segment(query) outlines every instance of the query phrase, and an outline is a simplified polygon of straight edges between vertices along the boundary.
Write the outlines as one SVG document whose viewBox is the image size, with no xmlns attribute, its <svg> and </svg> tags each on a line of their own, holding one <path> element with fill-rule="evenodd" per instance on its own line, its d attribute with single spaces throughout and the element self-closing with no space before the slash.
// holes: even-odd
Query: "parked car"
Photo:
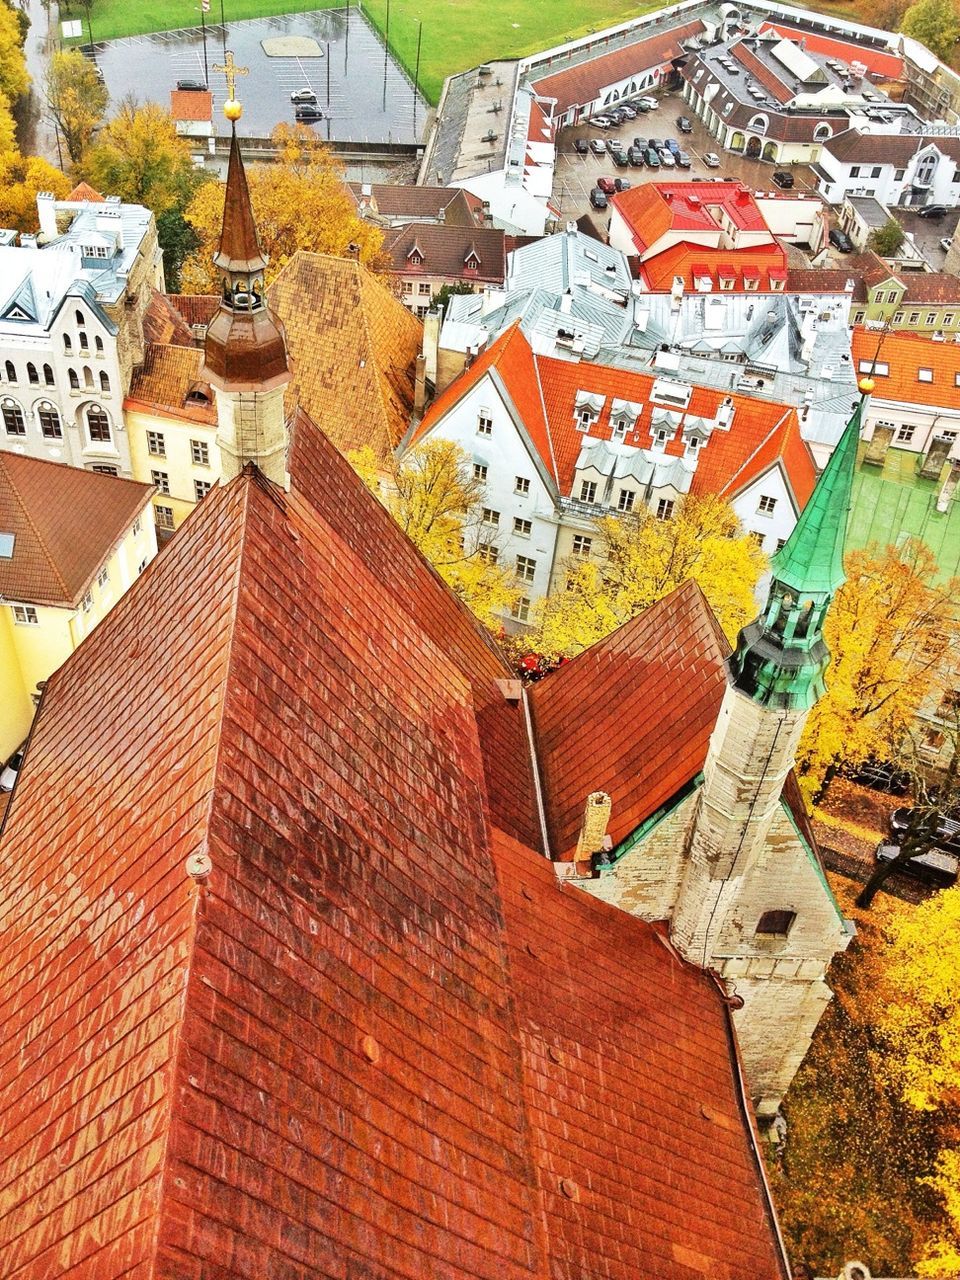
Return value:
<svg viewBox="0 0 960 1280">
<path fill-rule="evenodd" d="M 693 129 L 691 121 L 686 116 L 682 116 L 677 117 L 676 124 L 681 133 L 687 134 L 692 133 Z"/>
<path fill-rule="evenodd" d="M 577 138 L 574 142 L 574 149 L 577 154 L 589 154 L 590 148 L 588 140 L 581 138 Z"/>
<path fill-rule="evenodd" d="M 652 109 L 650 103 L 643 99 L 638 99 L 634 105 L 637 112 L 645 114 Z"/>
<path fill-rule="evenodd" d="M 598 138 L 595 138 L 590 140 L 589 146 L 594 155 L 606 155 L 606 147 L 604 141 Z"/>
<path fill-rule="evenodd" d="M 666 168 L 670 168 L 675 167 L 676 163 L 675 158 L 672 152 L 669 148 L 664 146 L 658 152 L 662 166 Z"/>
<path fill-rule="evenodd" d="M 938 220 L 944 217 L 947 212 L 946 206 L 939 204 L 934 204 L 923 207 L 919 211 L 919 217 L 927 219 L 933 219 Z"/>
<path fill-rule="evenodd" d="M 611 154 L 618 151 L 623 150 L 623 142 L 617 137 L 613 137 L 606 140 L 606 149 Z"/>
<path fill-rule="evenodd" d="M 621 109 L 617 108 L 609 113 L 610 118 L 614 126 L 619 126 L 625 121 L 626 117 Z"/>
<path fill-rule="evenodd" d="M 837 228 L 830 229 L 828 238 L 830 243 L 840 252 L 845 254 L 853 252 L 854 246 L 852 241 L 847 233 L 841 229 Z"/>
<path fill-rule="evenodd" d="M 960 869 L 960 855 L 940 848 L 931 848 L 924 853 L 910 858 L 897 866 L 897 870 L 937 887 L 949 887 L 956 883 Z M 876 849 L 876 859 L 880 862 L 889 862 L 894 860 L 900 852 L 901 846 L 886 842 L 881 842 Z"/>
<path fill-rule="evenodd" d="M 659 151 L 659 150 L 663 144 L 661 140 L 655 137 L 650 137 L 647 141 L 648 147 Z"/>
<path fill-rule="evenodd" d="M 891 762 L 869 759 L 859 764 L 848 767 L 843 771 L 851 780 L 864 786 L 896 796 L 904 796 L 909 793 L 912 781 L 910 774 L 903 770 L 897 769 Z"/>
<path fill-rule="evenodd" d="M 316 95 L 312 90 L 306 88 L 293 92 L 290 96 L 290 100 L 295 104 L 315 104 L 317 100 Z"/>
<path fill-rule="evenodd" d="M 616 177 L 614 181 L 616 192 L 622 192 L 631 189 L 632 183 L 627 179 Z"/>
<path fill-rule="evenodd" d="M 680 154 L 681 149 L 677 140 L 672 138 L 666 138 L 664 144 L 671 152 L 675 158 Z"/>
<path fill-rule="evenodd" d="M 297 106 L 295 110 L 295 119 L 299 122 L 315 122 L 324 119 L 323 111 L 316 105 L 312 104 L 303 104 Z"/>
<path fill-rule="evenodd" d="M 960 853 L 960 821 L 938 812 L 933 823 L 934 838 L 937 845 L 952 852 Z M 890 815 L 890 830 L 895 840 L 902 840 L 910 825 L 914 811 L 912 806 L 896 808 Z"/>
<path fill-rule="evenodd" d="M 944 237 L 939 240 L 940 247 L 946 252 L 949 251 L 952 245 L 952 239 L 949 237 Z"/>
<path fill-rule="evenodd" d="M 703 158 L 705 165 L 710 168 L 715 168 L 720 167 L 720 157 L 714 153 L 706 153 Z"/>
<path fill-rule="evenodd" d="M 657 99 L 652 97 L 649 95 L 644 95 L 637 99 L 638 103 L 645 103 L 650 111 L 659 108 L 659 103 Z"/>
<path fill-rule="evenodd" d="M 597 210 L 602 210 L 608 207 L 607 195 L 600 188 L 593 188 L 590 193 L 589 200 L 592 207 Z"/>
<path fill-rule="evenodd" d="M 676 157 L 676 163 L 679 168 L 687 170 L 692 167 L 692 163 L 691 159 L 687 153 L 681 150 Z"/>
<path fill-rule="evenodd" d="M 639 110 L 631 104 L 627 103 L 623 103 L 620 108 L 621 112 L 625 115 L 627 119 L 634 120 L 637 116 Z"/>
<path fill-rule="evenodd" d="M 12 790 L 23 762 L 27 742 L 23 742 L 16 750 L 7 761 L 0 775 L 0 792 L 8 792 Z"/>
<path fill-rule="evenodd" d="M 643 167 L 644 163 L 644 151 L 637 146 L 633 146 L 628 149 L 627 155 L 630 165 L 637 167 Z"/>
<path fill-rule="evenodd" d="M 182 91 L 207 92 L 207 85 L 203 82 L 192 79 L 183 79 L 176 82 L 176 89 Z"/>
<path fill-rule="evenodd" d="M 654 148 L 649 148 L 646 153 L 646 166 L 652 169 L 659 169 L 661 165 L 659 154 Z"/>
<path fill-rule="evenodd" d="M 613 123 L 612 119 L 606 115 L 600 115 L 595 117 L 591 120 L 591 124 L 602 129 L 607 129 L 611 127 Z"/>
<path fill-rule="evenodd" d="M 775 171 L 773 174 L 773 180 L 776 185 L 782 189 L 792 189 L 794 186 L 794 179 L 793 174 L 787 171 Z"/>
<path fill-rule="evenodd" d="M 597 188 L 606 194 L 612 194 L 616 191 L 615 180 L 609 177 L 601 177 L 597 179 Z"/>
<path fill-rule="evenodd" d="M 620 150 L 611 152 L 611 158 L 615 166 L 620 167 L 627 167 L 630 163 L 627 152 Z"/>
</svg>

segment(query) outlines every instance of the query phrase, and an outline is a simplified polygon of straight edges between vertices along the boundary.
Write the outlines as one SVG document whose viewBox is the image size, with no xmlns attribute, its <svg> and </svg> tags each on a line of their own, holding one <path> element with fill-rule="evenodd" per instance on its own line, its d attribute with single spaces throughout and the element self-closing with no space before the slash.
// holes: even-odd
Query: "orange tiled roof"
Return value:
<svg viewBox="0 0 960 1280">
<path fill-rule="evenodd" d="M 759 291 L 766 292 L 771 290 L 770 280 L 785 280 L 787 276 L 787 254 L 779 242 L 739 249 L 716 249 L 682 241 L 652 257 L 644 259 L 639 267 L 639 272 L 653 292 L 670 291 L 675 277 L 682 276 L 687 289 L 695 290 L 695 278 L 700 275 L 709 275 L 716 288 L 722 271 L 735 279 L 735 291 L 743 291 L 745 274 L 759 278 Z"/>
<path fill-rule="evenodd" d="M 705 975 L 680 961 L 647 924 L 559 888 L 539 852 L 523 712 L 499 687 L 509 666 L 308 417 L 296 421 L 289 494 L 276 492 L 252 468 L 201 503 L 166 549 L 49 683 L 0 841 L 0 976 L 6 1000 L 0 1036 L 0 1110 L 4 1133 L 3 1200 L 16 1222 L 16 1266 L 25 1275 L 44 1272 L 55 1241 L 57 1269 L 101 1275 L 207 1273 L 231 1257 L 252 1274 L 294 1274 L 346 1257 L 369 1275 L 542 1280 L 602 1265 L 610 1276 L 687 1280 L 693 1271 L 738 1280 L 787 1276 L 738 1085 L 724 1000 Z"/>
<path fill-rule="evenodd" d="M 147 342 L 183 345 L 191 345 L 194 341 L 192 333 L 183 316 L 170 297 L 154 289 L 144 319 L 144 336 Z"/>
<path fill-rule="evenodd" d="M 167 294 L 168 300 L 174 306 L 188 326 L 199 325 L 208 325 L 219 308 L 220 300 L 217 295 L 197 295 Z"/>
<path fill-rule="evenodd" d="M 422 337 L 422 324 L 364 266 L 350 260 L 299 251 L 268 289 L 268 303 L 283 323 L 294 376 L 289 393 L 290 410 L 298 403 L 343 452 L 370 445 L 380 460 L 388 458 L 407 430 L 413 406 L 415 368 Z"/>
<path fill-rule="evenodd" d="M 215 424 L 217 420 L 216 406 L 210 386 L 200 379 L 204 355 L 199 347 L 151 343 L 147 348 L 143 364 L 135 371 L 124 405 L 125 409 L 143 410 L 164 416 L 200 423 Z"/>
<path fill-rule="evenodd" d="M 81 202 L 104 203 L 105 199 L 103 195 L 96 190 L 86 182 L 80 182 L 71 192 L 67 198 L 67 202 Z"/>
<path fill-rule="evenodd" d="M 848 63 L 859 62 L 867 66 L 868 70 L 885 79 L 898 80 L 903 76 L 903 60 L 888 51 L 876 48 L 865 42 L 854 39 L 844 40 L 835 36 L 828 37 L 807 26 L 792 27 L 782 22 L 763 19 L 758 29 L 760 33 L 774 31 L 788 39 L 798 42 L 802 40 L 806 51 Z"/>
<path fill-rule="evenodd" d="M 384 249 L 391 259 L 391 270 L 400 275 L 441 276 L 453 281 L 476 280 L 502 284 L 506 273 L 506 249 L 504 232 L 500 229 L 432 223 L 407 222 L 385 233 Z M 479 266 L 471 271 L 466 268 L 468 257 L 475 253 Z M 422 262 L 414 264 L 409 257 L 416 247 L 419 252 Z"/>
<path fill-rule="evenodd" d="M 196 122 L 211 122 L 213 114 L 213 94 L 207 91 L 197 91 L 173 90 L 170 94 L 170 114 L 173 121 Z"/>
<path fill-rule="evenodd" d="M 108 556 L 146 505 L 154 489 L 149 485 L 0 450 L 0 533 L 14 534 L 13 557 L 0 557 L 0 598 L 29 604 L 68 607 L 77 606 Z"/>
<path fill-rule="evenodd" d="M 936 406 L 957 406 L 959 396 L 957 379 L 960 375 L 960 343 L 935 341 L 931 338 L 895 330 L 886 332 L 881 339 L 877 331 L 858 326 L 853 329 L 851 349 L 858 376 L 872 376 L 875 381 L 874 397 L 881 399 Z M 921 369 L 930 371 L 931 379 L 922 381 L 918 374 Z M 874 369 L 874 360 L 882 367 L 887 366 L 886 374 Z"/>
</svg>

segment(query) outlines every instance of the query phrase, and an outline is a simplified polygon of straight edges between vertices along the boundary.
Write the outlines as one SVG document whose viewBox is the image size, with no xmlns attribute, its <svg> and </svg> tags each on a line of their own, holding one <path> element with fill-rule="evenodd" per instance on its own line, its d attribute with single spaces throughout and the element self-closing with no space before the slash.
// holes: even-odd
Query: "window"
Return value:
<svg viewBox="0 0 960 1280">
<path fill-rule="evenodd" d="M 483 523 L 498 527 L 500 519 L 500 512 L 493 509 L 487 508 L 482 508 L 482 519 Z"/>
<path fill-rule="evenodd" d="M 865 311 L 857 311 L 854 317 L 854 324 L 862 324 L 864 320 L 865 316 Z"/>
<path fill-rule="evenodd" d="M 932 383 L 934 380 L 932 368 L 920 367 L 918 370 L 918 381 L 922 383 Z"/>
<path fill-rule="evenodd" d="M 870 176 L 871 178 L 875 179 L 880 177 L 882 171 L 881 167 L 877 166 L 872 168 Z"/>
<path fill-rule="evenodd" d="M 621 438 L 625 437 L 629 424 L 628 418 L 620 417 L 614 421 L 614 433 L 616 437 Z"/>
<path fill-rule="evenodd" d="M 110 425 L 106 413 L 95 406 L 87 410 L 87 420 L 89 433 L 91 441 L 109 443 L 111 439 Z"/>
<path fill-rule="evenodd" d="M 79 379 L 75 370 L 71 368 L 68 372 L 69 383 L 71 390 L 79 390 Z"/>
<path fill-rule="evenodd" d="M 667 438 L 667 430 L 663 428 L 659 428 L 654 434 L 653 441 L 653 448 L 657 450 L 664 450 Z"/>
<path fill-rule="evenodd" d="M 657 518 L 663 520 L 670 519 L 673 515 L 675 504 L 674 500 L 668 499 L 661 499 L 658 503 L 656 513 Z"/>
<path fill-rule="evenodd" d="M 896 437 L 897 443 L 910 443 L 913 441 L 916 429 L 916 425 L 905 424 L 900 427 Z"/>
<path fill-rule="evenodd" d="M 536 565 L 536 559 L 520 555 L 516 559 L 516 570 L 517 576 L 521 581 L 529 583 L 534 581 Z"/>
<path fill-rule="evenodd" d="M 896 291 L 892 291 L 887 293 L 886 300 L 888 304 L 896 304 L 899 299 L 898 295 Z"/>
<path fill-rule="evenodd" d="M 937 755 L 943 748 L 945 741 L 945 735 L 942 731 L 931 728 L 925 731 L 919 749 L 922 753 L 930 755 Z"/>
<path fill-rule="evenodd" d="M 28 380 L 31 385 L 39 385 L 39 377 L 36 367 L 32 362 L 28 362 L 27 367 L 27 372 Z"/>
<path fill-rule="evenodd" d="M 109 394 L 110 390 L 110 386 L 108 374 L 104 371 L 101 370 L 99 374 L 99 379 L 101 392 L 104 393 Z"/>
<path fill-rule="evenodd" d="M 54 377 L 52 367 L 46 363 L 43 366 L 44 383 L 48 386 L 54 386 Z"/>
<path fill-rule="evenodd" d="M 156 524 L 158 528 L 170 530 L 174 529 L 174 514 L 172 508 L 159 504 L 154 507 Z"/>
<path fill-rule="evenodd" d="M 865 374 L 880 376 L 888 376 L 889 372 L 889 366 L 886 362 L 866 360 L 860 360 L 858 363 L 858 371 Z"/>
<path fill-rule="evenodd" d="M 926 320 L 925 322 L 927 326 L 934 326 L 936 323 L 936 312 L 929 312 L 926 316 Z"/>
<path fill-rule="evenodd" d="M 42 435 L 46 439 L 61 439 L 63 434 L 59 415 L 55 407 L 48 402 L 42 401 L 38 408 L 38 418 Z"/>
<path fill-rule="evenodd" d="M 895 324 L 902 324 L 904 316 L 904 313 L 901 309 L 894 313 L 893 322 Z"/>
<path fill-rule="evenodd" d="M 515 535 L 522 537 L 530 537 L 532 530 L 532 524 L 531 520 L 519 518 L 514 518 L 513 530 Z"/>
<path fill-rule="evenodd" d="M 198 480 L 194 480 L 194 486 L 195 502 L 201 502 L 208 494 L 212 487 L 212 483 L 207 481 Z"/>
<path fill-rule="evenodd" d="M 756 929 L 756 934 L 783 938 L 787 937 L 796 917 L 796 913 L 789 910 L 773 910 L 764 912 L 761 916 Z"/>
<path fill-rule="evenodd" d="M 859 177 L 861 173 L 861 169 L 860 166 L 852 166 L 850 170 L 850 177 Z"/>
<path fill-rule="evenodd" d="M 473 472 L 474 480 L 480 482 L 484 482 L 487 480 L 488 470 L 487 464 L 473 463 Z"/>
<path fill-rule="evenodd" d="M 102 589 L 107 586 L 109 579 L 109 570 L 104 566 L 99 572 L 97 578 L 97 584 L 98 588 Z"/>
<path fill-rule="evenodd" d="M 16 370 L 14 365 L 9 359 L 5 363 L 6 378 L 9 382 L 15 384 L 17 380 Z"/>
<path fill-rule="evenodd" d="M 142 529 L 142 518 L 139 516 L 137 516 L 134 522 L 133 527 L 133 532 L 134 536 L 139 535 Z"/>
<path fill-rule="evenodd" d="M 432 288 L 431 284 L 428 282 L 419 282 L 418 287 L 418 294 L 421 296 L 431 296 Z"/>
<path fill-rule="evenodd" d="M 162 494 L 169 495 L 169 477 L 167 472 L 156 470 L 151 470 L 151 476 L 152 482 Z"/>
<path fill-rule="evenodd" d="M 942 319 L 942 323 L 944 327 L 949 327 L 954 324 L 955 316 L 954 312 L 945 312 Z"/>
<path fill-rule="evenodd" d="M 85 323 L 83 313 L 79 310 L 75 310 L 75 322 L 78 328 L 82 328 Z"/>
<path fill-rule="evenodd" d="M 480 410 L 478 421 L 477 433 L 482 436 L 491 436 L 493 424 L 492 418 L 488 410 Z"/>
<path fill-rule="evenodd" d="M 920 312 L 916 311 L 912 311 L 909 316 L 909 321 L 908 321 L 910 325 L 915 325 L 919 323 Z"/>
<path fill-rule="evenodd" d="M 595 482 L 589 481 L 581 481 L 579 497 L 580 501 L 587 503 L 594 503 L 596 499 L 596 494 L 597 486 Z"/>
<path fill-rule="evenodd" d="M 78 336 L 79 346 L 81 352 L 87 352 L 89 348 L 87 336 L 85 332 L 81 331 Z"/>
<path fill-rule="evenodd" d="M 89 612 L 92 607 L 93 601 L 91 592 L 87 591 L 83 597 L 81 604 L 83 612 Z"/>
<path fill-rule="evenodd" d="M 95 465 L 90 469 L 95 473 L 114 476 L 119 474 L 118 468 L 111 465 Z"/>
<path fill-rule="evenodd" d="M 785 546 L 786 542 L 786 538 L 778 538 L 776 546 L 776 551 L 779 552 Z"/>
<path fill-rule="evenodd" d="M 625 489 L 621 489 L 618 498 L 618 509 L 622 512 L 630 512 L 634 509 L 635 493 L 633 490 Z"/>
<path fill-rule="evenodd" d="M 594 415 L 590 409 L 586 408 L 579 411 L 577 425 L 579 430 L 584 431 L 588 431 L 594 420 Z"/>
<path fill-rule="evenodd" d="M 104 350 L 104 346 L 102 338 L 98 335 L 95 335 L 94 344 L 95 342 L 95 350 L 98 355 L 102 355 Z"/>
<path fill-rule="evenodd" d="M 63 340 L 64 352 L 68 354 L 72 352 L 72 342 L 70 336 L 67 334 L 63 334 Z"/>
<path fill-rule="evenodd" d="M 5 430 L 8 435 L 24 436 L 26 432 L 24 416 L 21 407 L 14 401 L 6 398 L 2 404 L 2 414 Z"/>
<path fill-rule="evenodd" d="M 190 443 L 192 462 L 196 465 L 209 466 L 209 447 L 207 443 L 203 441 L 191 440 Z"/>
<path fill-rule="evenodd" d="M 518 494 L 525 495 L 529 493 L 530 489 L 530 480 L 527 478 L 517 476 L 515 482 L 515 492 Z"/>
<path fill-rule="evenodd" d="M 138 563 L 137 570 L 137 576 L 140 576 L 145 571 L 148 562 L 146 556 Z M 172 520 L 172 511 L 171 513 L 171 522 Z"/>
<path fill-rule="evenodd" d="M 477 548 L 477 552 L 480 559 L 487 563 L 492 565 L 497 563 L 499 554 L 498 548 L 493 543 L 479 542 Z"/>
<path fill-rule="evenodd" d="M 905 169 L 896 169 L 894 175 L 894 181 L 902 181 L 905 175 Z"/>
<path fill-rule="evenodd" d="M 519 598 L 513 607 L 511 614 L 514 619 L 524 623 L 528 621 L 529 617 L 531 602 L 531 598 L 525 596 Z"/>
<path fill-rule="evenodd" d="M 38 625 L 39 621 L 37 610 L 35 607 L 27 605 L 13 605 L 14 621 L 19 625 Z"/>
<path fill-rule="evenodd" d="M 165 457 L 165 436 L 161 433 L 148 430 L 147 435 L 148 452 L 151 456 L 158 457 Z"/>
<path fill-rule="evenodd" d="M 772 515 L 775 510 L 777 499 L 763 495 L 759 498 L 758 513 L 768 515 Z"/>
<path fill-rule="evenodd" d="M 584 557 L 589 555 L 592 547 L 592 537 L 585 535 L 574 535 L 573 541 L 572 554 L 579 557 Z"/>
</svg>

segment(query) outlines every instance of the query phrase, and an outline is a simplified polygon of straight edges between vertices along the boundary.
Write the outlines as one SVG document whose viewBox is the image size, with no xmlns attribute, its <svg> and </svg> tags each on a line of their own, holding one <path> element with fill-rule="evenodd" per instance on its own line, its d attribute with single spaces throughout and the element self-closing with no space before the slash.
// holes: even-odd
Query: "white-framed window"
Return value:
<svg viewBox="0 0 960 1280">
<path fill-rule="evenodd" d="M 891 291 L 887 293 L 887 300 L 886 298 L 888 304 L 896 304 L 899 299 L 899 294 L 895 291 Z"/>
<path fill-rule="evenodd" d="M 137 576 L 140 576 L 145 570 L 147 566 L 148 561 L 145 556 L 138 564 L 137 569 Z"/>
<path fill-rule="evenodd" d="M 165 438 L 164 433 L 147 430 L 147 438 L 148 452 L 151 456 L 158 457 L 166 457 L 165 446 Z"/>
<path fill-rule="evenodd" d="M 99 572 L 97 578 L 97 584 L 98 588 L 102 589 L 109 583 L 109 570 L 105 565 Z"/>
<path fill-rule="evenodd" d="M 918 381 L 922 383 L 932 383 L 934 380 L 933 368 L 921 367 L 918 370 Z"/>
<path fill-rule="evenodd" d="M 536 558 L 519 555 L 516 558 L 516 572 L 517 576 L 521 581 L 529 583 L 534 581 L 536 566 Z"/>
<path fill-rule="evenodd" d="M 586 503 L 594 503 L 596 499 L 597 484 L 593 481 L 581 481 L 579 496 L 579 500 Z"/>
<path fill-rule="evenodd" d="M 81 605 L 83 612 L 89 612 L 92 608 L 93 602 L 92 593 L 88 590 L 83 597 Z"/>
<path fill-rule="evenodd" d="M 515 620 L 525 623 L 529 620 L 530 609 L 532 601 L 530 597 L 522 596 L 517 600 L 512 609 L 511 614 Z"/>
<path fill-rule="evenodd" d="M 777 499 L 765 495 L 761 495 L 759 500 L 758 509 L 758 514 L 772 515 L 776 507 Z"/>
<path fill-rule="evenodd" d="M 151 480 L 161 494 L 169 495 L 170 491 L 169 486 L 169 476 L 167 472 L 158 470 L 151 470 Z"/>
<path fill-rule="evenodd" d="M 622 512 L 630 512 L 634 509 L 635 495 L 635 491 L 627 489 L 621 489 L 618 496 L 618 509 Z"/>
<path fill-rule="evenodd" d="M 577 424 L 578 431 L 587 432 L 594 421 L 594 414 L 589 408 L 585 408 L 578 411 Z"/>
<path fill-rule="evenodd" d="M 888 376 L 889 372 L 889 364 L 881 361 L 861 360 L 858 363 L 858 371 L 865 374 L 879 376 Z"/>
<path fill-rule="evenodd" d="M 673 514 L 675 506 L 675 501 L 671 499 L 660 499 L 657 506 L 656 515 L 657 519 L 665 520 L 670 519 Z"/>
<path fill-rule="evenodd" d="M 955 314 L 952 312 L 945 312 L 942 319 L 943 328 L 950 327 L 954 324 L 955 318 Z"/>
<path fill-rule="evenodd" d="M 515 480 L 515 493 L 522 495 L 529 494 L 530 488 L 530 480 L 527 478 L 518 476 Z"/>
<path fill-rule="evenodd" d="M 208 495 L 212 487 L 212 482 L 199 480 L 194 480 L 194 485 L 195 501 L 199 503 Z"/>
<path fill-rule="evenodd" d="M 203 466 L 209 466 L 209 446 L 207 442 L 191 439 L 190 443 L 191 455 L 192 461 L 194 465 Z"/>
<path fill-rule="evenodd" d="M 105 411 L 97 406 L 91 406 L 87 411 L 86 415 L 89 435 L 91 442 L 104 443 L 111 443 L 111 431 L 109 419 Z"/>
<path fill-rule="evenodd" d="M 163 529 L 170 530 L 174 529 L 174 514 L 173 509 L 168 506 L 156 504 L 154 508 L 157 527 Z"/>
<path fill-rule="evenodd" d="M 917 311 L 912 311 L 909 316 L 909 321 L 908 321 L 910 325 L 915 325 L 919 323 L 920 313 Z"/>
<path fill-rule="evenodd" d="M 664 428 L 658 428 L 653 434 L 653 449 L 660 451 L 664 450 L 667 440 L 667 430 Z"/>
<path fill-rule="evenodd" d="M 629 422 L 627 418 L 621 416 L 616 419 L 613 425 L 614 431 L 614 436 L 618 438 L 624 438 L 629 427 Z"/>
<path fill-rule="evenodd" d="M 133 524 L 133 532 L 134 536 L 139 535 L 142 529 L 142 517 L 138 515 Z"/>
<path fill-rule="evenodd" d="M 592 540 L 591 536 L 578 534 L 573 536 L 572 555 L 579 557 L 585 557 L 590 554 L 592 546 Z"/>
<path fill-rule="evenodd" d="M 492 436 L 493 421 L 489 410 L 482 409 L 479 411 L 478 420 L 477 433 L 482 436 Z"/>
<path fill-rule="evenodd" d="M 499 555 L 498 549 L 493 543 L 480 542 L 477 549 L 479 558 L 487 563 L 492 565 L 497 563 Z"/>
<path fill-rule="evenodd" d="M 926 318 L 926 326 L 934 326 L 936 323 L 936 312 L 928 312 Z"/>
<path fill-rule="evenodd" d="M 530 537 L 532 532 L 532 520 L 514 517 L 513 529 L 515 536 L 526 537 Z"/>
<path fill-rule="evenodd" d="M 483 523 L 493 526 L 498 526 L 500 519 L 500 513 L 496 510 L 488 508 L 482 508 L 482 519 Z"/>
<path fill-rule="evenodd" d="M 62 428 L 59 413 L 54 405 L 46 401 L 41 401 L 37 410 L 37 415 L 43 438 L 48 439 L 62 439 Z"/>
<path fill-rule="evenodd" d="M 897 432 L 896 439 L 898 443 L 912 443 L 916 430 L 915 424 L 902 424 Z"/>
<path fill-rule="evenodd" d="M 861 310 L 856 312 L 854 318 L 854 324 L 862 324 L 865 318 L 865 312 Z"/>
<path fill-rule="evenodd" d="M 897 325 L 902 324 L 904 317 L 904 313 L 901 309 L 895 312 L 893 319 L 893 323 Z"/>
<path fill-rule="evenodd" d="M 488 472 L 488 468 L 487 464 L 475 463 L 473 465 L 473 476 L 475 481 L 484 482 L 487 480 Z"/>
<path fill-rule="evenodd" d="M 108 464 L 95 464 L 90 469 L 95 473 L 104 475 L 119 476 L 119 471 L 118 467 Z"/>
<path fill-rule="evenodd" d="M 21 436 L 26 435 L 26 429 L 24 415 L 22 409 L 18 403 L 10 398 L 5 398 L 0 406 L 5 430 L 8 435 Z"/>
<path fill-rule="evenodd" d="M 39 619 L 37 610 L 34 606 L 24 605 L 14 605 L 12 606 L 15 623 L 19 625 L 39 625 Z"/>
</svg>

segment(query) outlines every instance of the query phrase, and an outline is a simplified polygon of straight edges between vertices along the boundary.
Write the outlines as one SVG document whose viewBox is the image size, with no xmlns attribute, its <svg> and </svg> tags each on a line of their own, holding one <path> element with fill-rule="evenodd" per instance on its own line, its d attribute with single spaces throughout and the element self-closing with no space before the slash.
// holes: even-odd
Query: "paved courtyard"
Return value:
<svg viewBox="0 0 960 1280">
<path fill-rule="evenodd" d="M 360 11 L 324 10 L 227 24 L 226 43 L 239 66 L 248 68 L 248 74 L 237 81 L 237 93 L 244 105 L 242 132 L 249 137 L 268 137 L 276 124 L 295 120 L 290 94 L 303 88 L 312 89 L 326 118 L 313 127 L 327 141 L 415 143 L 422 136 L 428 108 Z M 226 96 L 225 77 L 213 68 L 223 62 L 223 28 L 218 24 L 207 26 L 206 68 L 201 28 L 129 37 L 96 45 L 96 56 L 114 104 L 131 93 L 138 101 L 151 100 L 166 106 L 178 80 L 206 81 L 214 94 L 217 122 L 222 125 L 221 107 Z M 282 37 L 305 37 L 304 47 L 316 50 L 313 56 L 268 56 L 262 45 Z"/>
</svg>

